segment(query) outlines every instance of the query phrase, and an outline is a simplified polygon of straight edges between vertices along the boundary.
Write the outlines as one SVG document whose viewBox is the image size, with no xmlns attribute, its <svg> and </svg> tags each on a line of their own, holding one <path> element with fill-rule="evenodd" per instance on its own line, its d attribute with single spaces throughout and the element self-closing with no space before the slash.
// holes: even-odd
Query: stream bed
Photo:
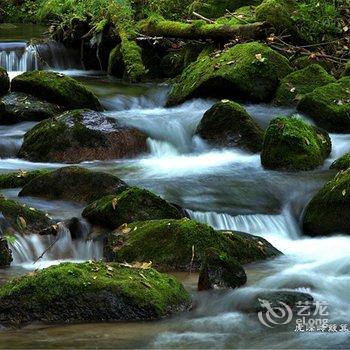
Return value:
<svg viewBox="0 0 350 350">
<path fill-rule="evenodd" d="M 333 146 L 332 154 L 322 167 L 314 171 L 294 173 L 263 170 L 259 156 L 245 153 L 238 149 L 217 149 L 208 145 L 194 134 L 201 117 L 215 101 L 198 99 L 173 108 L 164 108 L 168 89 L 165 84 L 150 84 L 130 85 L 109 77 L 102 72 L 87 72 L 80 69 L 69 56 L 60 45 L 49 48 L 54 58 L 49 67 L 75 77 L 95 91 L 105 108 L 107 114 L 124 124 L 136 127 L 148 135 L 149 155 L 129 160 L 84 162 L 81 166 L 114 174 L 129 184 L 146 188 L 186 209 L 191 218 L 210 225 L 217 229 L 231 229 L 262 236 L 285 254 L 272 261 L 247 266 L 248 285 L 234 291 L 197 293 L 196 288 L 196 274 L 182 274 L 178 275 L 193 296 L 195 307 L 193 311 L 165 320 L 149 322 L 61 325 L 33 325 L 17 330 L 0 329 L 0 348 L 263 348 L 348 348 L 350 344 L 350 333 L 346 331 L 328 332 L 296 332 L 293 327 L 283 326 L 268 328 L 261 324 L 255 314 L 251 315 L 238 311 L 237 305 L 258 291 L 283 289 L 305 291 L 313 295 L 314 299 L 328 304 L 330 323 L 340 325 L 350 323 L 350 237 L 340 235 L 327 238 L 303 238 L 300 228 L 300 219 L 306 205 L 311 198 L 335 172 L 328 168 L 333 160 L 350 150 L 350 135 L 331 135 Z M 0 271 L 0 283 L 33 270 L 67 260 L 81 261 L 102 258 L 102 248 L 98 242 L 86 241 L 74 242 L 63 232 L 55 248 L 37 263 L 32 264 L 50 243 L 50 237 L 19 237 L 13 245 L 14 259 L 13 266 Z M 63 164 L 34 163 L 16 158 L 23 136 L 36 123 L 23 123 L 18 125 L 0 127 L 0 172 L 59 167 Z M 0 64 L 12 64 L 9 70 L 14 75 L 24 70 L 39 68 L 35 62 L 37 52 L 35 47 L 28 49 L 27 40 L 32 39 L 11 31 L 7 35 L 0 33 Z M 34 198 L 17 198 L 18 189 L 1 191 L 8 197 L 19 200 L 45 211 L 53 218 L 67 218 L 80 215 L 82 206 L 62 201 L 47 201 Z M 246 105 L 248 111 L 264 128 L 275 116 L 295 113 L 292 109 L 277 108 L 267 105 Z M 39 32 L 26 31 L 30 37 Z"/>
</svg>

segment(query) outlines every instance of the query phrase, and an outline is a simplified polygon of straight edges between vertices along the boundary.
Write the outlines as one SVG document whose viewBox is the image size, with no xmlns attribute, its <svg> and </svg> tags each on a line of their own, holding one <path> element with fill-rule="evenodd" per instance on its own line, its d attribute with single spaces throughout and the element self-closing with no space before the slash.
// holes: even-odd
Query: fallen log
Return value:
<svg viewBox="0 0 350 350">
<path fill-rule="evenodd" d="M 259 22 L 248 24 L 237 25 L 219 24 L 209 24 L 199 21 L 190 24 L 186 23 L 164 20 L 159 21 L 149 20 L 140 23 L 139 30 L 140 33 L 147 36 L 157 36 L 192 40 L 199 39 L 226 40 L 230 40 L 238 37 L 244 39 L 257 39 L 266 37 L 267 31 L 270 27 L 266 22 Z"/>
</svg>

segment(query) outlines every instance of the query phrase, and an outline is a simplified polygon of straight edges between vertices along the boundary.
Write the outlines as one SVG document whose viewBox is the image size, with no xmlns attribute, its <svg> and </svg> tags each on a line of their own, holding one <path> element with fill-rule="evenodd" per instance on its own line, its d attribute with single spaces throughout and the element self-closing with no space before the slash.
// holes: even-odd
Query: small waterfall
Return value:
<svg viewBox="0 0 350 350">
<path fill-rule="evenodd" d="M 191 218 L 198 221 L 209 225 L 218 230 L 233 230 L 261 236 L 280 239 L 280 238 L 295 239 L 301 236 L 300 230 L 296 221 L 287 207 L 278 215 L 267 215 L 263 214 L 247 215 L 241 215 L 233 216 L 224 213 L 208 212 L 198 212 L 187 210 L 187 212 Z"/>
<path fill-rule="evenodd" d="M 48 41 L 50 42 L 37 44 L 20 42 L 0 43 L 0 65 L 9 72 L 22 72 L 41 69 L 66 69 L 79 68 L 80 66 L 76 58 L 80 56 L 74 54 L 71 50 L 66 49 L 62 44 L 52 41 Z"/>
<path fill-rule="evenodd" d="M 15 234 L 16 239 L 15 242 L 11 244 L 11 248 L 13 256 L 13 265 L 32 266 L 35 261 L 39 259 L 37 263 L 39 266 L 51 264 L 55 261 L 69 260 L 78 261 L 93 259 L 97 260 L 103 258 L 102 247 L 102 243 L 94 241 L 88 238 L 90 228 L 87 223 L 82 223 L 81 226 L 80 239 L 72 239 L 71 233 L 63 223 L 59 223 L 59 228 L 57 236 L 49 235 L 43 235 L 33 234 L 27 235 Z"/>
</svg>

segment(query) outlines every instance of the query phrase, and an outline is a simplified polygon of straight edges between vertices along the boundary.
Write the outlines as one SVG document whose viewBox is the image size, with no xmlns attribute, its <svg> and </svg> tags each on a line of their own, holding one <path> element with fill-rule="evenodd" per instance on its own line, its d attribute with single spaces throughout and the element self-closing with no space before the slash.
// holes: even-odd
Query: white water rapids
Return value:
<svg viewBox="0 0 350 350">
<path fill-rule="evenodd" d="M 237 311 L 236 306 L 258 291 L 281 289 L 308 291 L 317 299 L 330 304 L 332 322 L 350 322 L 350 236 L 338 236 L 312 239 L 301 236 L 300 224 L 303 210 L 312 196 L 334 174 L 327 169 L 334 159 L 350 150 L 350 135 L 332 135 L 333 151 L 330 158 L 322 168 L 310 172 L 292 173 L 266 171 L 261 167 L 259 155 L 251 155 L 236 149 L 215 149 L 193 134 L 202 116 L 214 101 L 195 100 L 174 108 L 163 108 L 167 88 L 141 87 L 142 92 L 135 93 L 128 88 L 104 77 L 97 79 L 90 77 L 88 82 L 101 98 L 108 110 L 108 114 L 122 123 L 137 127 L 148 135 L 149 155 L 138 159 L 118 161 L 82 163 L 87 168 L 114 173 L 130 184 L 145 187 L 186 208 L 191 218 L 210 225 L 217 229 L 231 229 L 263 236 L 284 253 L 283 257 L 248 268 L 249 283 L 246 287 L 214 297 L 204 294 L 198 298 L 196 310 L 191 314 L 171 323 L 165 332 L 159 332 L 148 346 L 162 348 L 317 348 L 347 347 L 350 343 L 348 333 L 338 334 L 298 333 L 264 329 L 255 317 Z M 66 228 L 62 226 L 58 241 L 36 265 L 31 264 L 51 245 L 55 237 L 19 236 L 12 247 L 14 254 L 14 264 L 27 268 L 41 267 L 64 260 L 77 260 L 98 259 L 102 257 L 102 245 L 87 238 L 88 227 L 80 240 L 72 240 Z M 54 168 L 61 164 L 37 164 L 18 159 L 14 156 L 21 144 L 24 132 L 35 124 L 28 123 L 7 127 L 1 127 L 0 152 L 0 172 L 47 167 Z M 66 202 L 52 202 L 29 198 L 20 198 L 21 201 L 44 210 L 55 218 L 68 218 L 79 213 L 82 208 Z M 27 45 L 21 55 L 15 55 L 0 46 L 0 58 L 10 70 L 25 70 L 38 64 Z M 292 110 L 274 108 L 264 105 L 250 105 L 246 108 L 264 128 L 275 115 L 291 114 Z M 17 191 L 4 191 L 7 196 L 16 199 Z"/>
</svg>

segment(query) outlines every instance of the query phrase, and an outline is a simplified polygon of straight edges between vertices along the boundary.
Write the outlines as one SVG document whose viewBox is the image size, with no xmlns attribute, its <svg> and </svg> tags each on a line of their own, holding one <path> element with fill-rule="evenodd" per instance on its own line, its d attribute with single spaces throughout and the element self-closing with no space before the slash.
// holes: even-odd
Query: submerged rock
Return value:
<svg viewBox="0 0 350 350">
<path fill-rule="evenodd" d="M 85 208 L 82 214 L 90 223 L 114 229 L 126 223 L 130 223 L 135 221 L 161 219 L 178 219 L 184 216 L 184 212 L 178 208 L 152 193 L 146 190 L 137 188 L 131 188 L 117 195 L 110 195 L 102 198 L 90 204 L 89 206 Z"/>
<path fill-rule="evenodd" d="M 6 70 L 1 67 L 0 68 L 0 96 L 4 95 L 9 91 L 10 85 L 10 80 Z"/>
<path fill-rule="evenodd" d="M 0 124 L 13 124 L 21 122 L 30 121 L 40 121 L 54 116 L 59 113 L 62 109 L 57 105 L 41 100 L 33 96 L 27 94 L 21 93 L 12 92 L 4 96 L 0 101 Z"/>
<path fill-rule="evenodd" d="M 39 233 L 46 228 L 52 224 L 51 219 L 43 212 L 37 209 L 29 207 L 13 200 L 7 199 L 0 196 L 0 211 L 16 232 L 25 233 L 23 234 L 32 233 Z"/>
<path fill-rule="evenodd" d="M 49 323 L 94 322 L 145 320 L 155 319 L 167 316 L 176 312 L 189 310 L 191 303 L 189 295 L 181 284 L 173 277 L 158 272 L 153 269 L 140 269 L 113 263 L 106 264 L 101 262 L 87 262 L 82 264 L 72 263 L 65 263 L 35 272 L 29 275 L 13 280 L 0 288 L 0 324 L 6 326 L 20 326 L 37 321 Z"/>
<path fill-rule="evenodd" d="M 248 295 L 244 302 L 239 305 L 239 308 L 241 311 L 253 313 L 265 312 L 271 309 L 276 310 L 280 309 L 282 307 L 286 312 L 286 305 L 293 311 L 298 311 L 298 305 L 310 305 L 312 307 L 314 299 L 310 294 L 302 292 L 296 291 L 291 291 L 277 290 L 275 291 L 264 291 L 256 294 L 253 298 L 253 301 Z"/>
<path fill-rule="evenodd" d="M 280 117 L 272 120 L 266 132 L 261 155 L 261 161 L 263 166 L 268 169 L 280 169 L 296 171 L 301 170 L 311 170 L 323 164 L 325 160 L 331 152 L 331 141 L 328 134 L 322 129 L 311 126 L 299 118 Z"/>
<path fill-rule="evenodd" d="M 68 109 L 88 108 L 94 110 L 101 110 L 102 108 L 97 98 L 94 93 L 74 79 L 61 73 L 46 71 L 28 71 L 14 78 L 11 83 L 11 91 L 27 93 L 55 104 L 61 105 Z"/>
<path fill-rule="evenodd" d="M 292 73 L 287 76 L 281 80 L 278 90 L 277 90 L 274 102 L 279 105 L 290 105 L 297 104 L 304 95 L 311 92 L 317 88 L 336 81 L 334 77 L 327 73 L 319 64 L 313 64 L 305 68 Z"/>
<path fill-rule="evenodd" d="M 304 233 L 311 236 L 320 236 L 341 233 L 350 234 L 350 169 L 340 172 L 330 181 L 315 195 L 306 208 L 303 220 L 303 225 Z"/>
<path fill-rule="evenodd" d="M 23 144 L 19 152 L 19 157 L 33 161 L 75 163 L 92 160 L 105 160 L 132 157 L 138 155 L 147 151 L 146 135 L 136 129 L 122 126 L 119 125 L 114 119 L 105 117 L 102 113 L 89 110 L 72 110 L 64 113 L 54 118 L 43 121 L 37 125 L 25 134 Z"/>
<path fill-rule="evenodd" d="M 70 167 L 64 167 L 57 170 L 49 172 L 35 178 L 24 186 L 18 196 L 26 196 L 39 197 L 51 199 L 69 200 L 84 203 L 88 203 L 110 194 L 117 194 L 128 188 L 127 184 L 117 177 L 107 173 L 90 171 L 81 167 L 72 166 Z"/>
<path fill-rule="evenodd" d="M 346 133 L 350 133 L 350 77 L 345 77 L 337 81 L 318 88 L 303 97 L 297 106 L 298 110 L 308 115 L 320 126 L 331 132 Z"/>
<path fill-rule="evenodd" d="M 196 131 L 200 136 L 211 144 L 224 147 L 238 147 L 253 152 L 257 152 L 261 151 L 264 132 L 252 117 L 237 103 L 228 100 L 224 100 L 217 103 L 205 113 Z"/>
<path fill-rule="evenodd" d="M 223 265 L 219 268 L 224 267 L 225 261 L 229 264 L 234 260 L 238 264 L 245 264 L 277 256 L 280 252 L 258 237 L 231 231 L 216 231 L 211 227 L 186 218 L 179 220 L 166 219 L 134 222 L 123 226 L 109 235 L 105 245 L 105 254 L 107 259 L 130 262 L 139 261 L 152 261 L 157 268 L 166 271 L 199 271 L 203 262 L 205 267 L 206 258 L 211 258 L 207 251 L 212 251 L 222 258 Z M 219 263 L 215 264 L 214 258 L 209 260 L 212 268 L 217 268 Z M 231 269 L 237 269 L 233 265 Z"/>
<path fill-rule="evenodd" d="M 42 175 L 47 174 L 51 172 L 51 170 L 47 170 L 43 169 L 41 170 L 31 170 L 33 171 L 18 170 L 17 172 L 11 173 L 0 174 L 0 189 L 14 188 L 18 188 L 22 187 L 35 178 Z"/>
<path fill-rule="evenodd" d="M 251 100 L 259 102 L 270 100 L 278 86 L 279 80 L 288 74 L 292 71 L 287 59 L 267 46 L 257 42 L 238 44 L 233 47 L 220 52 L 214 53 L 203 52 L 196 61 L 187 67 L 173 86 L 171 90 L 167 104 L 174 105 L 181 103 L 188 99 L 196 97 L 213 97 Z"/>
</svg>

